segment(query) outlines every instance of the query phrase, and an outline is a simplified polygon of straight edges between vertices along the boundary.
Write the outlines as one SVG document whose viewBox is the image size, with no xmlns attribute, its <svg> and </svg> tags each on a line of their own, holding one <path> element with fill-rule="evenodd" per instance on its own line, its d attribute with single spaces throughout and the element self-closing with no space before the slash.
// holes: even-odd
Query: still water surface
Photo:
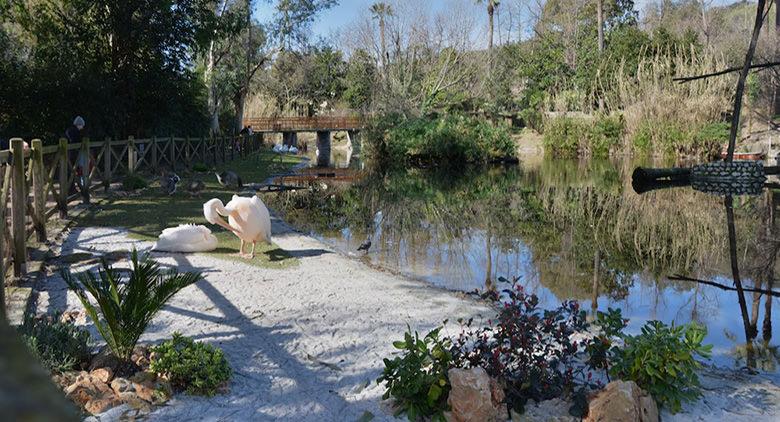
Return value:
<svg viewBox="0 0 780 422">
<path fill-rule="evenodd" d="M 638 194 L 631 188 L 631 172 L 638 163 L 627 161 L 581 161 L 536 158 L 523 161 L 520 166 L 451 171 L 403 170 L 380 175 L 362 171 L 354 181 L 317 182 L 315 190 L 284 194 L 268 199 L 290 223 L 332 245 L 337 250 L 359 256 L 375 265 L 445 288 L 462 291 L 502 289 L 497 277 L 518 277 L 527 290 L 539 296 L 542 306 L 553 307 L 568 299 L 577 299 L 589 310 L 619 307 L 630 321 L 628 332 L 637 332 L 646 321 L 658 319 L 668 324 L 698 321 L 708 328 L 707 342 L 714 345 L 714 364 L 742 367 L 746 365 L 745 331 L 736 292 L 687 281 L 671 281 L 668 277 L 677 274 L 733 286 L 724 198 L 680 187 Z M 780 231 L 775 216 L 780 194 L 766 188 L 760 195 L 733 197 L 738 270 L 745 286 L 768 287 L 776 273 Z M 776 299 L 746 292 L 749 323 L 756 327 L 757 367 L 775 372 L 780 358 L 774 339 L 777 335 L 777 311 L 767 318 Z M 356 250 L 369 240 L 372 244 L 367 254 Z M 357 168 L 360 164 L 353 159 L 350 167 Z"/>
</svg>

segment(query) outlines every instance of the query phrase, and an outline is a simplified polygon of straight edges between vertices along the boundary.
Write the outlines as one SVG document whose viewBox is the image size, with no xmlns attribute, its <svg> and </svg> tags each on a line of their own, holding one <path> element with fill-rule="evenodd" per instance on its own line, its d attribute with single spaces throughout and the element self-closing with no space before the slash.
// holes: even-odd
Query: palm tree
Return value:
<svg viewBox="0 0 780 422">
<path fill-rule="evenodd" d="M 492 52 L 493 43 L 494 21 L 494 15 L 495 9 L 500 5 L 500 0 L 475 0 L 480 4 L 484 2 L 487 4 L 488 22 L 488 50 Z"/>
<path fill-rule="evenodd" d="M 379 23 L 381 51 L 381 60 L 383 71 L 385 71 L 388 59 L 387 55 L 385 34 L 386 22 L 386 18 L 393 15 L 393 10 L 389 4 L 383 2 L 373 3 L 369 10 L 373 13 L 374 19 L 378 19 Z"/>
</svg>

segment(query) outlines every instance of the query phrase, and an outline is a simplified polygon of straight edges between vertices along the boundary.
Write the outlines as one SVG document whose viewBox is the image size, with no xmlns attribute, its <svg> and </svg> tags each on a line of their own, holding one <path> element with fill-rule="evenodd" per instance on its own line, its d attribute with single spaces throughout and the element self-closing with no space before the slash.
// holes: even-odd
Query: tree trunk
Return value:
<svg viewBox="0 0 780 422">
<path fill-rule="evenodd" d="M 208 88 L 208 110 L 210 117 L 210 132 L 213 136 L 219 133 L 219 119 L 218 102 L 216 90 L 216 84 L 214 74 L 215 69 L 214 50 L 214 41 L 210 41 L 206 70 L 204 74 Z"/>
<path fill-rule="evenodd" d="M 385 16 L 381 14 L 379 22 L 380 33 L 381 53 L 381 61 L 383 74 L 387 75 L 386 74 L 387 70 L 387 52 L 386 48 L 385 27 Z"/>
<path fill-rule="evenodd" d="M 774 105 L 773 110 L 773 116 L 780 116 L 780 71 L 776 71 L 775 74 Z M 775 5 L 776 14 L 775 12 L 775 23 L 776 45 L 776 56 L 780 56 L 780 5 L 776 0 Z"/>
<path fill-rule="evenodd" d="M 603 0 L 598 0 L 597 5 L 597 14 L 598 36 L 598 41 L 599 59 L 602 55 L 604 50 L 604 33 L 603 28 L 604 24 L 603 17 Z M 604 107 L 604 101 L 603 96 L 599 93 L 598 103 L 599 107 L 599 111 L 603 111 Z"/>
<path fill-rule="evenodd" d="M 726 161 L 732 161 L 736 142 L 737 135 L 739 130 L 740 117 L 746 81 L 754 55 L 758 39 L 763 22 L 763 14 L 766 4 L 766 0 L 758 0 L 755 20 L 751 39 L 742 70 L 738 79 L 735 96 L 733 114 L 732 119 Z"/>
<path fill-rule="evenodd" d="M 244 110 L 246 98 L 246 90 L 240 89 L 235 95 L 233 99 L 234 106 L 235 112 L 235 119 L 234 123 L 235 133 L 239 133 L 243 128 L 243 122 Z"/>
<path fill-rule="evenodd" d="M 493 0 L 488 0 L 487 10 L 489 19 L 488 24 L 488 49 L 490 53 L 493 47 L 493 43 L 494 21 L 494 5 Z"/>
<path fill-rule="evenodd" d="M 746 342 L 749 342 L 755 338 L 755 333 L 751 330 L 750 321 L 745 297 L 739 271 L 737 258 L 736 235 L 734 219 L 733 200 L 731 196 L 726 196 L 724 200 L 726 211 L 729 242 L 729 250 L 733 281 L 737 290 L 738 300 L 744 327 Z"/>
</svg>

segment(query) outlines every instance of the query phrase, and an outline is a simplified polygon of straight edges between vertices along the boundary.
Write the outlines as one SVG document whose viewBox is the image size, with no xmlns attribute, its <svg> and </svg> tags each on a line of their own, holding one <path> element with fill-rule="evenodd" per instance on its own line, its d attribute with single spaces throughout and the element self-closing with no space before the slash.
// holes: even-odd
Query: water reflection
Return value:
<svg viewBox="0 0 780 422">
<path fill-rule="evenodd" d="M 772 298 L 752 290 L 772 288 L 779 243 L 776 238 L 774 211 L 777 205 L 772 189 L 757 197 L 717 197 L 687 188 L 652 190 L 640 195 L 631 188 L 631 174 L 637 163 L 626 161 L 583 161 L 541 160 L 516 167 L 464 170 L 455 174 L 415 169 L 379 174 L 368 174 L 357 182 L 316 182 L 311 190 L 268 197 L 268 202 L 295 225 L 314 234 L 344 252 L 354 254 L 372 264 L 451 289 L 467 291 L 501 288 L 495 281 L 499 276 L 520 276 L 527 289 L 537 294 L 545 306 L 553 306 L 566 299 L 577 299 L 592 310 L 620 307 L 631 320 L 630 330 L 636 330 L 648 320 L 684 323 L 695 319 L 709 327 L 707 342 L 715 344 L 715 360 L 721 364 L 742 365 L 749 363 L 768 368 L 776 368 L 775 348 L 769 344 L 773 331 Z M 669 278 L 674 273 L 735 288 L 736 279 L 745 288 L 743 304 L 735 298 L 736 292 L 686 280 Z M 756 339 L 758 321 L 762 321 L 762 343 L 748 359 L 745 339 Z M 369 238 L 373 244 L 366 255 L 356 249 Z M 760 356 L 772 362 L 758 362 Z"/>
</svg>

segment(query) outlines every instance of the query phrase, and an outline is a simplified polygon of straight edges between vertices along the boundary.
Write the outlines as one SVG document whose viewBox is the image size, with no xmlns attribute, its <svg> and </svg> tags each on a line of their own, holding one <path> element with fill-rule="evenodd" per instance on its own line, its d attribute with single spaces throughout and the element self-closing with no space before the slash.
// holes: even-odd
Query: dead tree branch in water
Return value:
<svg viewBox="0 0 780 422">
<path fill-rule="evenodd" d="M 738 291 L 738 289 L 736 288 L 712 281 L 693 278 L 677 274 L 673 276 L 668 277 L 669 280 L 676 281 L 686 281 L 698 283 L 707 285 L 718 288 L 723 290 L 732 291 Z M 749 292 L 769 295 L 775 297 L 780 297 L 780 292 L 772 290 L 768 290 L 751 288 L 746 288 L 744 287 L 741 289 L 745 292 Z"/>
</svg>

